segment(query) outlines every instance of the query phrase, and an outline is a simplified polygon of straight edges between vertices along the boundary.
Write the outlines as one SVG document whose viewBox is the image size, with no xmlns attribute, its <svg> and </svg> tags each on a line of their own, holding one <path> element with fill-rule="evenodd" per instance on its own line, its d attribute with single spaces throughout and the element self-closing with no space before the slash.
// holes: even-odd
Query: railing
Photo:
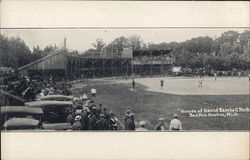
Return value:
<svg viewBox="0 0 250 160">
<path fill-rule="evenodd" d="M 157 64 L 172 64 L 175 62 L 171 59 L 167 60 L 144 60 L 146 61 L 142 60 L 133 60 L 133 64 L 136 65 L 141 65 L 139 64 L 144 65 L 150 65 L 154 64 L 152 65 Z"/>
</svg>

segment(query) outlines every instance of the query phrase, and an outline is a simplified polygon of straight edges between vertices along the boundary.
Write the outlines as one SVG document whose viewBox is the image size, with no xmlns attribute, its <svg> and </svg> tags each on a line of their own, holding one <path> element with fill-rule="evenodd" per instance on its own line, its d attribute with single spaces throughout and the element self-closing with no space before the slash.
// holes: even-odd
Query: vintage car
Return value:
<svg viewBox="0 0 250 160">
<path fill-rule="evenodd" d="M 44 124 L 42 125 L 42 129 L 47 130 L 72 130 L 72 126 L 68 123 L 54 123 L 50 124 Z"/>
<path fill-rule="evenodd" d="M 46 95 L 48 96 L 41 97 L 40 100 L 45 101 L 51 100 L 60 101 L 72 101 L 73 100 L 73 96 L 69 96 L 59 95 Z"/>
<path fill-rule="evenodd" d="M 26 101 L 25 106 L 30 107 L 36 108 L 40 108 L 43 110 L 44 114 L 42 121 L 45 123 L 61 123 L 66 122 L 66 118 L 71 111 L 72 111 L 73 107 L 73 103 L 69 101 L 35 101 L 33 102 L 27 102 Z"/>
<path fill-rule="evenodd" d="M 27 117 L 41 121 L 43 116 L 43 110 L 40 108 L 34 108 L 22 106 L 2 106 L 1 109 L 1 128 L 2 128 L 4 123 L 8 120 L 12 118 L 25 118 Z"/>
<path fill-rule="evenodd" d="M 37 120 L 29 118 L 14 118 L 10 119 L 4 123 L 3 128 L 5 130 L 22 130 L 39 129 L 41 128 L 41 124 L 39 120 Z"/>
</svg>

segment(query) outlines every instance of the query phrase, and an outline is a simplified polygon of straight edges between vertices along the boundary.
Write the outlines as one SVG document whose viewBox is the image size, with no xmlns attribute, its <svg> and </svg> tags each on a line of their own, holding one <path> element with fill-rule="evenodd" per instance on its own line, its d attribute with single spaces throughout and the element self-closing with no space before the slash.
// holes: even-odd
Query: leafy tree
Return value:
<svg viewBox="0 0 250 160">
<path fill-rule="evenodd" d="M 9 38 L 3 35 L 0 35 L 0 66 L 10 67 L 17 68 L 31 62 L 32 59 L 31 52 L 24 42 L 18 37 L 11 37 Z"/>
<path fill-rule="evenodd" d="M 93 44 L 92 42 L 92 46 L 96 49 L 95 50 L 100 52 L 105 45 L 104 41 L 101 39 L 96 39 L 96 40 Z"/>
</svg>

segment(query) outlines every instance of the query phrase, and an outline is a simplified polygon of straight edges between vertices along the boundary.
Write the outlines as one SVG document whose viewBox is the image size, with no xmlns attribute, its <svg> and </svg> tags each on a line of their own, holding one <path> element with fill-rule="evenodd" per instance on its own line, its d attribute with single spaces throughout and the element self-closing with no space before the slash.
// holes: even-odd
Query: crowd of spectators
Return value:
<svg viewBox="0 0 250 160">
<path fill-rule="evenodd" d="M 63 82 L 58 82 L 53 79 L 52 76 L 48 76 L 43 78 L 39 77 L 40 78 L 32 78 L 26 75 L 19 75 L 18 73 L 14 72 L 10 72 L 8 73 L 1 73 L 0 83 L 1 89 L 2 90 L 8 92 L 13 95 L 20 97 L 28 101 L 32 101 L 36 100 L 39 96 L 41 94 L 47 95 L 50 94 L 55 94 L 70 95 L 71 93 L 70 89 L 70 85 L 65 85 L 65 83 Z"/>
<path fill-rule="evenodd" d="M 171 58 L 169 56 L 165 55 L 153 56 L 145 55 L 143 56 L 139 56 L 133 57 L 133 60 L 136 61 L 144 63 L 150 63 L 155 61 L 159 61 L 162 62 L 171 60 Z"/>
<path fill-rule="evenodd" d="M 73 102 L 73 109 L 69 114 L 66 119 L 66 121 L 72 125 L 72 129 L 75 130 L 117 130 L 124 129 L 124 127 L 122 123 L 121 123 L 113 112 L 108 110 L 107 108 L 103 108 L 102 104 L 96 104 L 94 100 L 95 95 L 96 91 L 95 89 L 91 89 L 91 94 L 82 94 L 84 95 L 78 97 L 74 97 Z"/>
<path fill-rule="evenodd" d="M 145 121 L 135 122 L 135 114 L 130 110 L 126 110 L 122 122 L 116 117 L 116 114 L 107 108 L 103 108 L 103 104 L 97 104 L 95 101 L 96 93 L 96 89 L 91 89 L 90 93 L 83 94 L 82 96 L 74 96 L 73 101 L 73 109 L 67 114 L 66 122 L 72 125 L 72 130 L 127 130 L 144 131 L 148 130 Z M 5 73 L 1 73 L 1 90 L 3 90 L 25 99 L 28 101 L 34 101 L 38 100 L 42 97 L 49 95 L 72 95 L 71 87 L 70 83 L 66 85 L 64 82 L 56 82 L 51 75 L 44 79 L 38 78 L 34 79 L 26 75 L 26 76 L 19 75 L 15 72 L 11 72 L 7 74 Z M 164 127 L 165 120 L 161 117 L 159 120 L 160 123 L 155 127 L 155 130 L 165 130 Z"/>
<path fill-rule="evenodd" d="M 146 121 L 135 122 L 135 114 L 130 110 L 126 110 L 123 118 L 123 122 L 119 120 L 116 116 L 114 112 L 105 107 L 101 104 L 97 104 L 94 100 L 96 96 L 96 90 L 91 88 L 91 92 L 87 94 L 83 94 L 82 96 L 74 97 L 73 102 L 73 110 L 69 114 L 66 119 L 67 123 L 71 124 L 73 130 L 117 130 L 140 131 L 146 131 L 148 130 Z M 159 118 L 159 123 L 155 126 L 154 130 L 160 131 L 169 130 L 182 130 L 181 123 L 178 119 L 178 115 L 174 114 L 174 119 L 170 123 L 170 128 L 168 129 L 164 128 L 166 120 L 163 118 Z"/>
</svg>

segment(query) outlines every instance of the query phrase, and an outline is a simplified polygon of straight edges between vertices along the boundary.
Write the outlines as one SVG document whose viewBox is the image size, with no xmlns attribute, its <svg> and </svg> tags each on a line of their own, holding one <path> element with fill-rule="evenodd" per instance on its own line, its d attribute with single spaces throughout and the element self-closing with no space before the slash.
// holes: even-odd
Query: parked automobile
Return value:
<svg viewBox="0 0 250 160">
<path fill-rule="evenodd" d="M 69 101 L 36 101 L 32 102 L 27 102 L 26 101 L 25 106 L 30 107 L 36 108 L 40 108 L 43 110 L 44 114 L 42 121 L 45 123 L 61 123 L 66 122 L 66 118 L 68 115 L 73 109 L 73 103 Z"/>
<path fill-rule="evenodd" d="M 40 108 L 34 108 L 22 106 L 2 106 L 1 109 L 1 127 L 3 130 L 3 124 L 8 120 L 12 118 L 27 118 L 27 117 L 41 121 L 43 116 L 43 110 Z"/>
<path fill-rule="evenodd" d="M 47 130 L 72 130 L 72 126 L 68 123 L 54 123 L 50 124 L 44 124 L 42 125 L 42 129 Z"/>
<path fill-rule="evenodd" d="M 40 129 L 41 128 L 41 124 L 39 120 L 37 120 L 29 118 L 13 118 L 8 120 L 4 123 L 3 127 L 5 131 L 6 130 L 27 130 L 32 129 L 32 130 L 36 129 Z"/>
<path fill-rule="evenodd" d="M 46 95 L 48 96 L 41 97 L 40 100 L 45 101 L 51 100 L 60 101 L 72 101 L 73 100 L 73 96 L 69 96 L 59 95 Z"/>
</svg>

